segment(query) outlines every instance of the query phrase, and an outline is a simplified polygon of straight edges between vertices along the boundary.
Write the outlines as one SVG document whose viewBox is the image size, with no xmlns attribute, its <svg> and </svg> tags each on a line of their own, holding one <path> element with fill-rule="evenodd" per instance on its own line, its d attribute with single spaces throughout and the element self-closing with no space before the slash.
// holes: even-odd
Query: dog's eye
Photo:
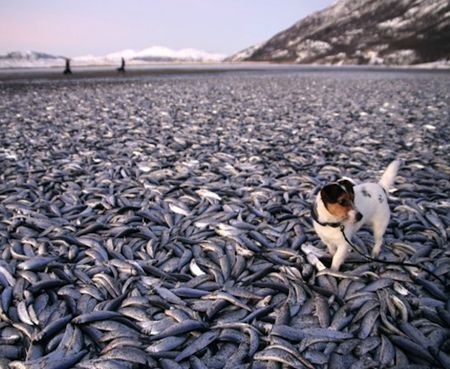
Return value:
<svg viewBox="0 0 450 369">
<path fill-rule="evenodd" d="M 339 199 L 339 204 L 342 206 L 347 206 L 349 205 L 349 201 L 345 199 L 341 199 L 340 201 Z"/>
</svg>

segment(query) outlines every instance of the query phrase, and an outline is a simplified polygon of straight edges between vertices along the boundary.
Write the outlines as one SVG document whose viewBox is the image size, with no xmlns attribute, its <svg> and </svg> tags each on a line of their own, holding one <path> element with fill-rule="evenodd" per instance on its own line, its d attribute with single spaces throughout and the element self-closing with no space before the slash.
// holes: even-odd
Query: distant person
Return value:
<svg viewBox="0 0 450 369">
<path fill-rule="evenodd" d="M 123 73 L 125 72 L 125 59 L 123 58 L 121 58 L 121 67 L 118 68 L 117 71 Z"/>
<path fill-rule="evenodd" d="M 72 74 L 72 72 L 70 66 L 70 59 L 66 58 L 65 67 L 63 74 Z"/>
</svg>

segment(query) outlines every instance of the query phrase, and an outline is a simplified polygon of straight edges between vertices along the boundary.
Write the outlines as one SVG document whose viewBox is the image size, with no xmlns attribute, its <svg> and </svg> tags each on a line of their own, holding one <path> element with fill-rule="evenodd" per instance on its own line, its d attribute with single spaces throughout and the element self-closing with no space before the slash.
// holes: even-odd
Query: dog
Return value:
<svg viewBox="0 0 450 369">
<path fill-rule="evenodd" d="M 311 210 L 314 228 L 318 236 L 327 247 L 332 257 L 331 270 L 338 271 L 345 260 L 350 246 L 347 241 L 364 225 L 368 225 L 372 228 L 375 242 L 371 253 L 371 257 L 377 257 L 380 253 L 384 235 L 390 219 L 390 211 L 387 199 L 387 192 L 394 182 L 401 164 L 399 159 L 389 164 L 378 183 L 364 183 L 356 185 L 351 179 L 345 177 L 335 182 L 325 185 L 317 195 Z"/>
</svg>

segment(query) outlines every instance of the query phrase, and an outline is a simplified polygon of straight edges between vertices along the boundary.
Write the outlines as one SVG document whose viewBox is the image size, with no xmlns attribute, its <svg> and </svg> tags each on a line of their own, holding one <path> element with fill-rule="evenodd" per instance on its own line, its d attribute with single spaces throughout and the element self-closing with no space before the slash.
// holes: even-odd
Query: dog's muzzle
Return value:
<svg viewBox="0 0 450 369">
<path fill-rule="evenodd" d="M 350 221 L 354 222 L 355 223 L 360 222 L 363 217 L 362 213 L 356 210 L 352 210 L 348 213 Z"/>
</svg>

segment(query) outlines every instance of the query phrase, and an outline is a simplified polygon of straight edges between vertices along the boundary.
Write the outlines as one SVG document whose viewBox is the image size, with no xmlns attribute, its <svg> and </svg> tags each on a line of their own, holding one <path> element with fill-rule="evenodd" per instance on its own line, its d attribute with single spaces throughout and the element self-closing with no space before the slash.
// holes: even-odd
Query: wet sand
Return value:
<svg viewBox="0 0 450 369">
<path fill-rule="evenodd" d="M 86 67 L 72 67 L 72 74 L 64 75 L 61 68 L 28 68 L 0 69 L 0 83 L 20 83 L 54 81 L 64 82 L 90 79 L 99 81 L 120 82 L 131 80 L 139 80 L 173 76 L 186 76 L 239 73 L 303 73 L 307 74 L 316 73 L 386 73 L 415 74 L 420 73 L 449 75 L 450 71 L 443 69 L 428 69 L 412 68 L 365 66 L 334 66 L 279 64 L 260 63 L 224 63 L 220 64 L 161 64 L 134 66 L 127 67 L 125 73 L 118 73 L 116 66 Z"/>
</svg>

